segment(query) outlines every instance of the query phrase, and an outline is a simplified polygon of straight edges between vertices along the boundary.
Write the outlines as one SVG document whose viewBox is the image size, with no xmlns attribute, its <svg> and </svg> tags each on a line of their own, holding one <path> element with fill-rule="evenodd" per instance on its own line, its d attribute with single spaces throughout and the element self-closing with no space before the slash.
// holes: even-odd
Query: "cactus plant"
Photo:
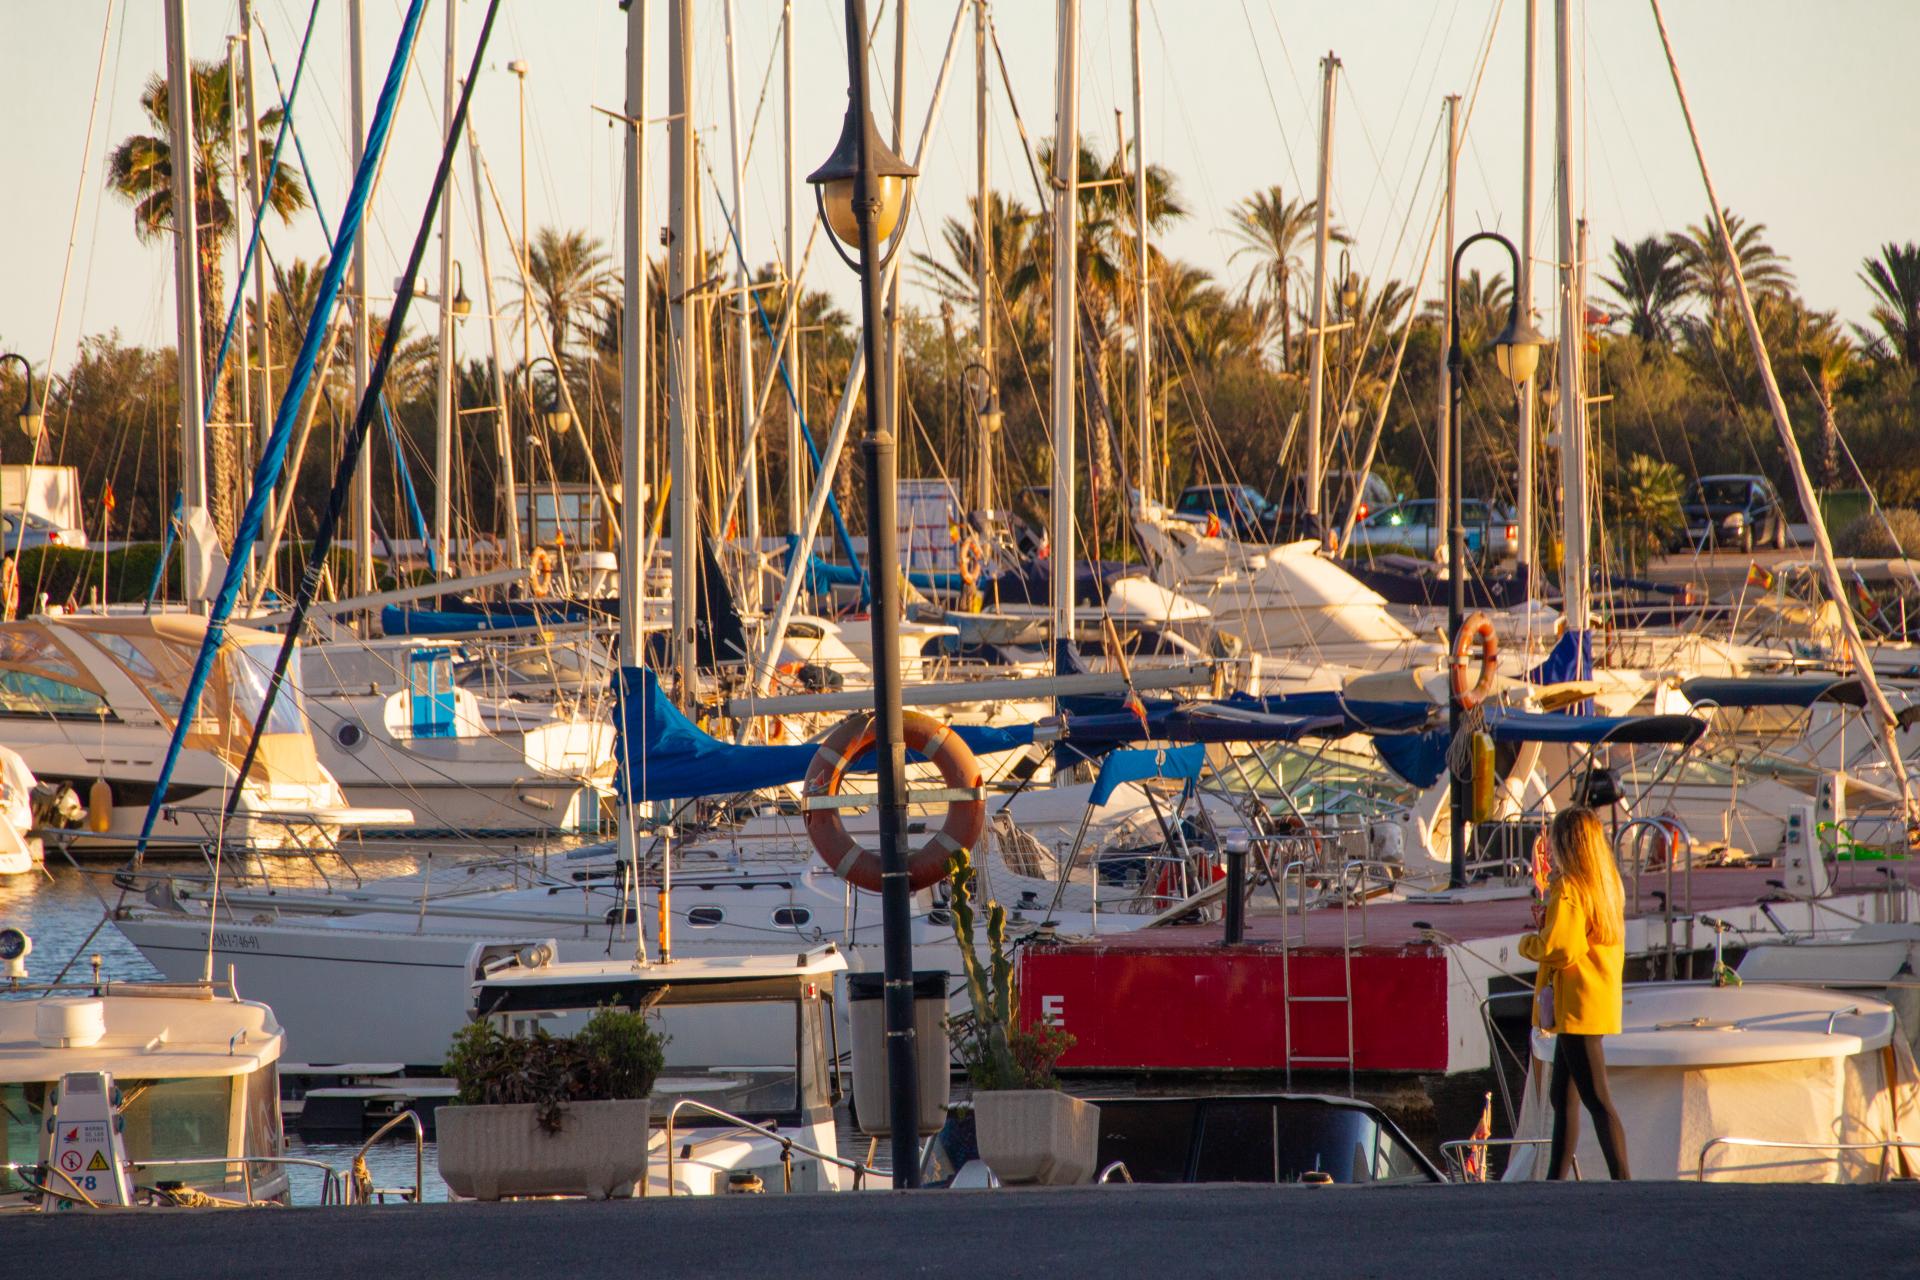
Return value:
<svg viewBox="0 0 1920 1280">
<path fill-rule="evenodd" d="M 1042 1022 L 1029 1029 L 1018 1026 L 1018 1000 L 1012 956 L 1006 944 L 1006 910 L 996 902 L 986 901 L 986 957 L 983 961 L 978 944 L 978 916 L 975 901 L 976 875 L 967 850 L 956 852 L 950 864 L 950 911 L 973 1012 L 949 1022 L 975 1090 L 1057 1088 L 1054 1070 L 1060 1056 L 1073 1046 L 1074 1038 L 1061 1029 Z"/>
</svg>

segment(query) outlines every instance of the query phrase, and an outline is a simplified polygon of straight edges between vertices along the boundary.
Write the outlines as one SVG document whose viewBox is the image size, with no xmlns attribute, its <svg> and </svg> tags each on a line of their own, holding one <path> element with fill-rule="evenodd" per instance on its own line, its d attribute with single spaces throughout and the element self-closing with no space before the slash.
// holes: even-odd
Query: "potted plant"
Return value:
<svg viewBox="0 0 1920 1280">
<path fill-rule="evenodd" d="M 440 1107 L 436 1119 L 439 1168 L 449 1188 L 458 1195 L 484 1200 L 533 1195 L 583 1195 L 596 1199 L 631 1196 L 647 1172 L 651 1091 L 664 1063 L 665 1040 L 642 1013 L 608 1008 L 597 1011 L 576 1035 L 560 1038 L 540 1029 L 529 1036 L 509 1036 L 488 1020 L 475 1021 L 455 1035 L 446 1066 L 459 1086 L 458 1104 Z"/>
<path fill-rule="evenodd" d="M 951 875 L 951 914 L 972 1005 L 972 1014 L 953 1020 L 952 1027 L 973 1091 L 973 1116 L 979 1153 L 1003 1184 L 1061 1185 L 1085 1182 L 1094 1174 L 1097 1155 L 1098 1107 L 1060 1091 L 1054 1068 L 1075 1040 L 1068 1032 L 1043 1020 L 1021 1026 L 1013 962 L 1005 943 L 1005 909 L 990 900 L 986 905 L 986 959 L 976 947 L 975 874 L 965 850 L 955 854 Z"/>
</svg>

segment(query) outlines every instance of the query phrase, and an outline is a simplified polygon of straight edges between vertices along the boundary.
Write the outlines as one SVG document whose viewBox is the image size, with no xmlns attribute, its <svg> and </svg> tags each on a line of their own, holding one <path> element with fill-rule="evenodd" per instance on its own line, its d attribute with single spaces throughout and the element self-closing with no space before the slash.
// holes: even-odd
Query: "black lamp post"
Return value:
<svg viewBox="0 0 1920 1280">
<path fill-rule="evenodd" d="M 807 177 L 840 255 L 861 278 L 866 428 L 863 451 L 866 483 L 882 893 L 884 1016 L 889 1078 L 889 1120 L 894 1186 L 919 1187 L 917 1055 L 914 1027 L 910 890 L 907 864 L 906 791 L 898 627 L 899 597 L 896 448 L 892 417 L 891 361 L 882 357 L 880 276 L 901 241 L 896 237 L 883 256 L 881 246 L 899 226 L 906 201 L 906 183 L 917 172 L 886 145 L 872 125 L 865 48 L 867 26 L 865 0 L 845 0 L 850 100 L 839 140 L 829 160 Z M 853 246 L 858 256 L 848 255 L 840 241 Z"/>
<path fill-rule="evenodd" d="M 1502 245 L 1510 256 L 1516 282 L 1521 277 L 1519 253 L 1509 239 L 1496 232 L 1479 232 L 1460 242 L 1453 255 L 1449 283 L 1450 292 L 1448 453 L 1449 457 L 1448 566 L 1450 588 L 1448 613 L 1449 661 L 1456 661 L 1465 612 L 1466 554 L 1462 493 L 1463 473 L 1460 409 L 1463 395 L 1464 359 L 1461 346 L 1458 298 L 1459 269 L 1462 255 L 1477 242 L 1490 239 Z M 1544 340 L 1527 319 L 1516 286 L 1507 324 L 1494 343 L 1497 365 L 1517 390 L 1532 378 Z M 1450 762 L 1450 815 L 1451 821 L 1450 888 L 1463 888 L 1466 882 L 1469 779 Z M 1451 738 L 1458 739 L 1464 711 L 1458 691 L 1449 686 L 1449 726 Z M 1449 752 L 1449 762 L 1466 760 L 1465 752 Z"/>
<path fill-rule="evenodd" d="M 526 380 L 528 401 L 533 421 L 550 435 L 564 435 L 571 427 L 571 415 L 565 407 L 560 382 L 562 375 L 558 364 L 549 357 L 542 356 L 534 359 L 522 367 L 521 374 Z M 527 506 L 527 543 L 530 552 L 538 543 L 534 475 L 538 449 L 545 443 L 539 433 L 529 430 L 527 437 L 527 460 L 524 484 Z M 538 398 L 535 372 L 543 363 L 551 369 L 552 382 L 550 392 L 545 399 Z M 557 508 L 554 513 L 557 527 L 562 520 L 562 514 Z"/>
<path fill-rule="evenodd" d="M 23 371 L 25 379 L 25 395 L 16 417 L 17 425 L 29 438 L 37 440 L 44 427 L 44 403 L 34 395 L 34 374 L 31 364 L 26 357 L 15 353 L 0 354 L 0 364 L 10 361 L 18 362 Z"/>
</svg>

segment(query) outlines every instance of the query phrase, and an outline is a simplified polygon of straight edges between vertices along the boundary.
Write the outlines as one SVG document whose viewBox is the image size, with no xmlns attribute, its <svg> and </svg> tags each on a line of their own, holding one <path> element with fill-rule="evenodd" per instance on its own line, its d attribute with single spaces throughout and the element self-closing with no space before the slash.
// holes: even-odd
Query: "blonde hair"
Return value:
<svg viewBox="0 0 1920 1280">
<path fill-rule="evenodd" d="M 1624 940 L 1624 893 L 1611 847 L 1601 822 L 1591 808 L 1577 807 L 1557 813 L 1549 830 L 1552 847 L 1551 883 L 1557 892 L 1577 894 L 1586 904 L 1594 939 L 1601 944 L 1618 944 Z"/>
</svg>

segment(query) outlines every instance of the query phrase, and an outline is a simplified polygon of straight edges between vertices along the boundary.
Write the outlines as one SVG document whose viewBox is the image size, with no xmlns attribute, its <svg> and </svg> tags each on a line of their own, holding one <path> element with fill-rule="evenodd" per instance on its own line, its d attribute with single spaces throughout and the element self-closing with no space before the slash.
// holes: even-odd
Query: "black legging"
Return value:
<svg viewBox="0 0 1920 1280">
<path fill-rule="evenodd" d="M 1567 1178 L 1579 1132 L 1575 1093 L 1594 1119 L 1597 1138 L 1613 1181 L 1626 1181 L 1629 1177 L 1624 1132 L 1610 1097 L 1602 1048 L 1602 1036 L 1562 1033 L 1557 1036 L 1550 1085 L 1553 1120 L 1548 1178 L 1555 1181 Z"/>
</svg>

